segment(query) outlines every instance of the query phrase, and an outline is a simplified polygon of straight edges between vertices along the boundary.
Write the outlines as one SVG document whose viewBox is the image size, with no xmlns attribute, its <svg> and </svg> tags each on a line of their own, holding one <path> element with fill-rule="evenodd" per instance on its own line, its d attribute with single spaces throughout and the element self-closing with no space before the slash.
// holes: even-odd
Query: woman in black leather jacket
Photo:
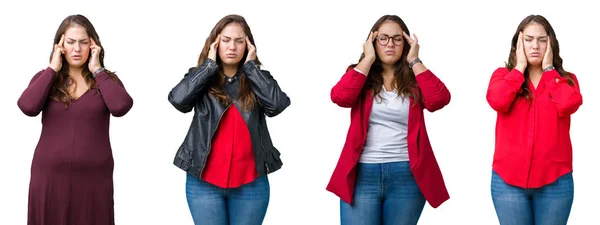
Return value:
<svg viewBox="0 0 600 225">
<path fill-rule="evenodd" d="M 217 225 L 234 224 L 257 225 L 262 224 L 269 202 L 270 188 L 267 175 L 281 168 L 280 152 L 273 146 L 266 123 L 266 116 L 272 117 L 279 114 L 290 105 L 290 99 L 280 88 L 268 71 L 260 69 L 261 64 L 257 57 L 252 33 L 244 18 L 238 15 L 228 15 L 220 20 L 211 32 L 200 55 L 197 67 L 190 68 L 183 78 L 170 92 L 168 100 L 177 110 L 186 113 L 194 109 L 194 116 L 186 137 L 176 153 L 174 164 L 178 167 L 187 172 L 186 193 L 188 204 L 195 224 L 204 224 Z"/>
</svg>

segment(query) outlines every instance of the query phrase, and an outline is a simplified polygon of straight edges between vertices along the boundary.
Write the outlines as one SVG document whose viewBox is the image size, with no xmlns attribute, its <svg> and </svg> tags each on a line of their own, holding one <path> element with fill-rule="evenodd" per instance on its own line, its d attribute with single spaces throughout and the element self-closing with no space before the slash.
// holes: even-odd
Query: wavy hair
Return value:
<svg viewBox="0 0 600 225">
<path fill-rule="evenodd" d="M 98 35 L 94 27 L 91 23 L 85 16 L 77 14 L 78 15 L 70 15 L 63 20 L 56 32 L 53 44 L 53 49 L 50 55 L 50 61 L 52 61 L 52 56 L 54 52 L 54 45 L 59 43 L 61 37 L 67 30 L 73 26 L 81 26 L 85 29 L 89 37 L 94 40 L 97 45 L 101 47 L 101 51 L 99 55 L 100 66 L 104 67 L 104 56 L 105 50 L 102 46 Z M 61 55 L 62 59 L 62 66 L 55 77 L 53 83 L 50 95 L 50 97 L 64 103 L 67 107 L 71 104 L 72 97 L 69 92 L 69 86 L 77 84 L 74 81 L 69 75 L 69 65 L 64 55 Z M 90 55 L 87 60 L 83 65 L 82 75 L 91 89 L 97 89 L 96 81 L 91 71 L 89 71 L 88 64 L 91 57 Z M 110 71 L 106 70 L 111 78 L 116 81 L 119 81 L 115 73 Z"/>
<path fill-rule="evenodd" d="M 208 57 L 208 53 L 211 45 L 226 26 L 232 23 L 237 23 L 243 28 L 244 32 L 248 37 L 251 43 L 255 43 L 249 26 L 243 16 L 232 14 L 226 16 L 219 21 L 218 21 L 206 39 L 204 46 L 198 60 L 198 66 L 202 64 Z M 224 75 L 222 71 L 223 65 L 218 53 L 216 57 L 216 62 L 219 66 L 219 72 L 221 76 L 215 76 L 212 80 L 209 89 L 209 93 L 214 95 L 222 104 L 228 106 L 232 104 L 232 100 L 227 96 L 223 90 L 223 86 L 225 82 L 223 78 Z M 240 77 L 240 87 L 239 98 L 241 105 L 243 111 L 251 111 L 257 103 L 257 99 L 255 94 L 252 90 L 249 82 L 243 73 Z M 244 54 L 238 65 L 238 70 L 240 71 L 247 57 L 248 51 L 246 49 Z M 259 66 L 261 64 L 257 57 L 255 61 Z"/>
<path fill-rule="evenodd" d="M 417 81 L 416 80 L 414 72 L 409 67 L 406 61 L 407 55 L 410 49 L 408 42 L 404 41 L 403 44 L 403 49 L 401 57 L 395 64 L 394 81 L 393 86 L 398 90 L 398 94 L 402 96 L 411 97 L 418 103 L 421 99 Z M 361 93 L 362 97 L 366 96 L 367 91 L 372 90 L 373 98 L 374 96 L 379 103 L 382 99 L 380 93 L 382 89 L 383 81 L 383 66 L 379 57 L 375 54 L 376 58 L 370 69 L 366 82 Z M 402 30 L 408 34 L 410 34 L 408 27 L 400 17 L 396 15 L 384 15 L 377 20 L 370 30 L 372 32 L 377 31 L 384 22 L 389 21 L 395 22 L 400 26 Z M 365 56 L 363 52 L 360 57 L 359 62 L 363 60 Z M 358 64 L 353 64 L 352 68 Z M 375 45 L 376 41 L 372 43 Z"/>
<path fill-rule="evenodd" d="M 546 18 L 540 15 L 529 15 L 521 21 L 512 39 L 510 53 L 507 61 L 505 65 L 508 70 L 512 70 L 516 65 L 516 54 L 517 44 L 519 33 L 525 29 L 529 25 L 533 23 L 539 24 L 543 26 L 547 34 L 551 37 L 550 42 L 552 50 L 553 60 L 553 65 L 560 76 L 568 79 L 568 84 L 572 86 L 574 85 L 574 81 L 570 73 L 564 70 L 563 65 L 562 66 L 563 61 L 559 54 L 559 43 L 556 34 L 554 30 Z M 524 97 L 526 99 L 530 99 L 532 95 L 532 91 L 529 88 L 529 74 L 526 69 L 523 74 L 525 79 L 518 94 L 518 96 Z"/>
</svg>

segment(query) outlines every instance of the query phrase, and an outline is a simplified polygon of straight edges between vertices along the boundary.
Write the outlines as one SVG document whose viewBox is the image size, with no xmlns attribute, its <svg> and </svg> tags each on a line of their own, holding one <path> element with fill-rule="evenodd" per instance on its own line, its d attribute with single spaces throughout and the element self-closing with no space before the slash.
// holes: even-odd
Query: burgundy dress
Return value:
<svg viewBox="0 0 600 225">
<path fill-rule="evenodd" d="M 49 67 L 35 75 L 27 88 L 22 94 L 18 101 L 19 108 L 28 116 L 36 116 L 42 111 L 42 132 L 32 160 L 28 208 L 28 225 L 114 225 L 113 190 L 113 159 L 109 136 L 109 120 L 111 115 L 118 117 L 125 115 L 132 107 L 133 101 L 120 82 L 116 82 L 105 72 L 100 73 L 96 76 L 97 88 L 88 90 L 78 100 L 73 100 L 68 108 L 62 102 L 49 98 L 53 77 L 57 74 Z"/>
</svg>

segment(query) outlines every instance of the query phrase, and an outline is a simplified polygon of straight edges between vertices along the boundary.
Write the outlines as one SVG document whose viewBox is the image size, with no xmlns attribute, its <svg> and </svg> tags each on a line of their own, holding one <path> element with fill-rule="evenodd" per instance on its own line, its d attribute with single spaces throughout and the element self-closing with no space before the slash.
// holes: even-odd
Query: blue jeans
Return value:
<svg viewBox="0 0 600 225">
<path fill-rule="evenodd" d="M 269 201 L 270 193 L 270 188 L 267 176 L 261 176 L 251 183 L 235 188 L 221 188 L 191 175 L 187 172 L 186 189 L 186 195 L 188 204 L 195 225 L 261 225 L 265 217 Z"/>
<path fill-rule="evenodd" d="M 494 205 L 499 221 L 501 225 L 566 225 L 569 216 L 574 196 L 574 186 L 572 173 L 565 174 L 554 182 L 539 188 L 522 188 L 510 185 L 504 182 L 496 172 L 492 171 L 491 192 Z"/>
<path fill-rule="evenodd" d="M 409 225 L 417 224 L 425 204 L 425 200 L 411 172 L 409 162 L 394 162 L 392 163 L 371 164 L 361 163 L 357 164 L 357 173 L 354 196 L 352 205 L 340 200 L 341 225 Z"/>
</svg>

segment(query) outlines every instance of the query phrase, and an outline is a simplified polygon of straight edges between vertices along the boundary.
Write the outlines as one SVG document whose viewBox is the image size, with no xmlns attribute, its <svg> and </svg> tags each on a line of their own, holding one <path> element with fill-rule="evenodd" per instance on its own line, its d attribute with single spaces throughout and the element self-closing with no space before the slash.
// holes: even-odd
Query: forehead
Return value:
<svg viewBox="0 0 600 225">
<path fill-rule="evenodd" d="M 379 26 L 378 32 L 381 34 L 395 35 L 400 34 L 403 32 L 399 24 L 393 21 L 387 20 L 385 22 L 384 21 L 380 27 Z"/>
<path fill-rule="evenodd" d="M 229 24 L 225 26 L 221 32 L 221 36 L 225 36 L 233 38 L 236 38 L 245 37 L 244 29 L 242 27 L 239 23 L 229 23 Z"/>
<path fill-rule="evenodd" d="M 87 30 L 83 27 L 79 25 L 72 25 L 67 28 L 65 32 L 65 38 L 78 39 L 83 39 L 88 38 Z"/>
<path fill-rule="evenodd" d="M 547 34 L 545 29 L 541 24 L 534 22 L 532 22 L 525 26 L 525 27 L 523 30 L 523 34 L 529 36 L 536 36 L 534 37 L 541 36 L 547 36 Z"/>
</svg>

